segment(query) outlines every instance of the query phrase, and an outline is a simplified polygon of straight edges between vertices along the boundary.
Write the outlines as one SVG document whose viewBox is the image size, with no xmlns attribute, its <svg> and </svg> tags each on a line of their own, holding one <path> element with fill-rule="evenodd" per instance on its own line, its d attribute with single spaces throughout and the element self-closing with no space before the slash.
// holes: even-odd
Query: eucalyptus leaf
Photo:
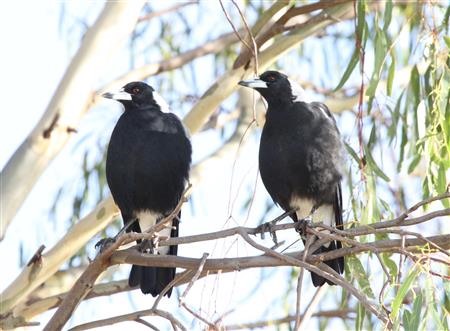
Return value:
<svg viewBox="0 0 450 331">
<path fill-rule="evenodd" d="M 375 296 L 371 288 L 369 280 L 369 277 L 361 263 L 359 259 L 353 255 L 347 257 L 346 261 L 349 267 L 350 272 L 352 276 L 356 279 L 362 292 L 371 298 L 375 298 Z"/>
<path fill-rule="evenodd" d="M 395 320 L 400 313 L 400 308 L 406 295 L 412 288 L 413 283 L 416 279 L 420 272 L 419 266 L 415 265 L 414 266 L 411 270 L 406 278 L 401 285 L 392 303 L 391 318 L 391 319 Z"/>
</svg>

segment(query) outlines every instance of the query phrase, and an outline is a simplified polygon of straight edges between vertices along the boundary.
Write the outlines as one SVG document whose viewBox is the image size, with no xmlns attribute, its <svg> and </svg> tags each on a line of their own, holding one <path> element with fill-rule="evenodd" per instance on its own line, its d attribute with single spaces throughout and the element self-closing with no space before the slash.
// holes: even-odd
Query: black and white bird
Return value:
<svg viewBox="0 0 450 331">
<path fill-rule="evenodd" d="M 276 71 L 267 71 L 258 78 L 239 82 L 240 85 L 252 88 L 259 92 L 267 102 L 268 106 L 265 123 L 262 132 L 259 153 L 259 166 L 262 180 L 272 199 L 286 211 L 296 210 L 290 217 L 296 222 L 308 219 L 313 222 L 322 222 L 328 225 L 342 228 L 342 203 L 341 184 L 343 161 L 343 147 L 335 120 L 326 105 L 318 102 L 307 102 L 303 89 L 285 75 Z M 324 262 L 341 275 L 344 269 L 344 257 Z M 317 249 L 314 254 L 325 252 L 341 248 L 341 242 L 333 241 Z M 322 286 L 325 282 L 335 284 L 312 272 L 312 279 L 314 286 Z"/>
<path fill-rule="evenodd" d="M 113 197 L 121 212 L 125 226 L 131 222 L 126 231 L 142 232 L 147 230 L 174 210 L 181 198 L 188 180 L 191 158 L 191 144 L 186 131 L 182 123 L 176 115 L 169 113 L 167 105 L 152 87 L 142 82 L 131 82 L 115 93 L 104 93 L 103 97 L 119 101 L 124 107 L 124 112 L 119 119 L 112 133 L 107 152 L 106 167 L 106 175 L 108 184 Z M 145 267 L 133 264 L 129 278 L 129 286 L 140 286 L 142 293 L 150 293 L 154 296 L 158 295 L 175 276 L 175 268 Z M 169 246 L 155 247 L 147 242 L 147 246 L 142 243 L 142 250 L 155 254 L 168 255 L 177 255 L 177 246 Z M 173 220 L 169 226 L 160 232 L 161 237 L 178 237 L 179 218 Z M 166 293 L 170 298 L 171 290 Z"/>
</svg>

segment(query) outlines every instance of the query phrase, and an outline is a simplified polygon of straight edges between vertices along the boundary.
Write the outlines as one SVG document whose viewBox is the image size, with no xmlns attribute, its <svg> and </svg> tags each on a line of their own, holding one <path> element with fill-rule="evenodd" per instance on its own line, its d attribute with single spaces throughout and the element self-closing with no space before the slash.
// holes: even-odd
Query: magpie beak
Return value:
<svg viewBox="0 0 450 331">
<path fill-rule="evenodd" d="M 110 99 L 119 100 L 123 100 L 132 101 L 132 95 L 127 92 L 126 92 L 122 89 L 117 92 L 112 92 L 114 93 L 107 92 L 103 94 L 102 93 L 102 97 Z"/>
<path fill-rule="evenodd" d="M 267 83 L 262 80 L 258 78 L 254 78 L 256 79 L 243 80 L 238 83 L 239 85 L 255 89 L 260 88 L 264 88 L 262 89 L 268 88 L 268 87 Z"/>
</svg>

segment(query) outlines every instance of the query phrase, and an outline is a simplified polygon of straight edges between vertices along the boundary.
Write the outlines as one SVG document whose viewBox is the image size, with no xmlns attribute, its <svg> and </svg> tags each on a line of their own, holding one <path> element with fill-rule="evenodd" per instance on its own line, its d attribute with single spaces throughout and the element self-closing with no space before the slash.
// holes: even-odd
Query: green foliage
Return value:
<svg viewBox="0 0 450 331">
<path fill-rule="evenodd" d="M 404 310 L 403 315 L 403 324 L 405 331 L 415 331 L 419 329 L 419 325 L 421 321 L 421 313 L 422 309 L 423 299 L 422 295 L 419 293 L 416 297 L 414 301 L 413 308 L 412 312 L 407 309 Z"/>
<path fill-rule="evenodd" d="M 340 80 L 338 84 L 334 90 L 336 91 L 342 88 L 347 81 L 354 70 L 357 64 L 359 63 L 361 54 L 364 50 L 367 41 L 368 35 L 368 26 L 365 17 L 367 10 L 367 4 L 365 0 L 357 1 L 357 21 L 356 30 L 355 49 L 352 55 L 349 63 Z"/>
<path fill-rule="evenodd" d="M 366 311 L 363 305 L 359 303 L 357 305 L 357 314 L 355 324 L 355 329 L 356 331 L 360 331 L 364 330 L 363 327 L 364 320 L 366 313 Z"/>
<path fill-rule="evenodd" d="M 382 261 L 389 271 L 391 281 L 394 281 L 398 274 L 398 267 L 396 262 L 394 262 L 390 256 L 390 254 L 384 253 L 382 254 L 381 255 Z"/>
<path fill-rule="evenodd" d="M 366 272 L 360 261 L 357 257 L 351 255 L 346 258 L 346 262 L 348 265 L 349 271 L 352 276 L 357 281 L 362 292 L 370 298 L 376 298 L 371 288 L 368 274 Z"/>
<path fill-rule="evenodd" d="M 413 283 L 419 275 L 420 271 L 419 267 L 416 264 L 410 271 L 408 275 L 404 281 L 402 283 L 392 303 L 391 318 L 391 319 L 395 321 L 396 319 L 400 314 L 400 308 L 406 295 L 408 292 L 413 290 L 412 287 Z"/>
<path fill-rule="evenodd" d="M 346 111 L 339 125 L 344 127 L 350 170 L 346 178 L 349 189 L 344 194 L 344 207 L 349 213 L 345 220 L 360 223 L 347 226 L 368 225 L 390 218 L 404 210 L 404 201 L 417 201 L 417 177 L 422 183 L 422 197 L 444 192 L 449 184 L 450 152 L 450 84 L 449 57 L 450 40 L 448 36 L 450 8 L 432 8 L 443 15 L 436 15 L 441 21 L 426 12 L 432 4 L 416 2 L 396 4 L 391 0 L 384 1 L 382 11 L 374 12 L 372 2 L 363 0 L 354 2 L 357 14 L 355 20 L 339 22 L 336 30 L 323 32 L 320 38 L 309 38 L 297 49 L 291 52 L 273 66 L 314 85 L 319 93 L 331 98 L 357 96 L 363 80 L 365 89 L 362 107 L 362 140 L 356 130 L 357 118 L 354 111 Z M 392 296 L 382 303 L 390 310 L 395 329 L 415 330 L 448 329 L 447 316 L 450 308 L 450 292 L 448 284 L 430 276 L 422 266 L 416 265 L 408 272 L 409 260 L 399 267 L 396 253 L 380 253 L 382 262 L 389 275 L 384 274 L 376 258 L 368 255 L 367 266 L 361 262 L 359 255 L 346 257 L 345 278 L 351 281 L 373 302 L 377 303 L 381 283 L 388 280 L 386 291 Z M 130 47 L 131 67 L 138 63 L 149 63 L 159 59 L 168 59 L 185 51 L 187 47 L 202 45 L 197 32 L 206 30 L 203 42 L 230 30 L 227 25 L 205 26 L 174 13 L 170 18 L 158 18 L 136 31 Z M 207 63 L 193 62 L 177 70 L 150 78 L 160 80 L 166 94 L 179 101 L 185 114 L 191 109 L 179 93 L 197 97 L 222 74 L 230 69 L 243 46 L 238 43 L 211 55 Z M 71 182 L 67 186 L 73 190 L 72 223 L 95 203 L 103 199 L 107 191 L 104 164 L 106 147 L 103 141 L 96 152 L 91 148 L 81 153 L 81 173 L 75 185 Z M 343 309 L 352 309 L 352 318 L 344 321 L 350 330 L 383 329 L 378 320 L 348 293 L 344 289 L 337 305 Z M 299 268 L 292 268 L 287 278 L 286 290 L 274 300 L 283 314 L 292 313 L 292 304 Z M 244 13 L 250 25 L 266 12 L 270 2 L 245 1 Z M 200 146 L 208 145 L 205 140 L 225 142 L 223 132 L 228 132 L 236 125 L 234 120 L 220 128 L 222 134 L 211 139 L 213 130 L 196 136 Z M 351 54 L 347 59 L 337 48 L 335 55 L 325 46 L 330 40 L 335 43 L 344 41 Z M 261 221 L 267 221 L 266 216 L 275 205 L 270 201 L 260 206 Z M 391 239 L 387 234 L 358 237 L 362 241 Z M 254 196 L 239 201 L 246 215 Z M 53 211 L 63 195 L 70 194 L 62 188 L 57 195 Z M 328 318 L 320 318 L 319 327 L 323 329 L 329 328 Z M 291 0 L 288 5 L 302 6 L 306 1 Z M 306 62 L 311 69 L 309 73 L 300 70 Z M 82 250 L 72 261 L 84 257 L 86 252 Z M 200 151 L 206 156 L 217 148 L 217 143 L 212 150 Z M 441 200 L 445 207 L 450 207 L 450 200 Z M 221 108 L 231 113 L 230 107 L 224 103 Z M 148 38 L 153 28 L 157 37 Z M 354 126 L 353 131 L 345 128 L 349 123 Z M 240 22 L 240 17 L 234 16 L 232 22 Z M 395 284 L 398 278 L 402 278 L 400 284 Z M 364 67 L 360 66 L 364 55 Z"/>
</svg>

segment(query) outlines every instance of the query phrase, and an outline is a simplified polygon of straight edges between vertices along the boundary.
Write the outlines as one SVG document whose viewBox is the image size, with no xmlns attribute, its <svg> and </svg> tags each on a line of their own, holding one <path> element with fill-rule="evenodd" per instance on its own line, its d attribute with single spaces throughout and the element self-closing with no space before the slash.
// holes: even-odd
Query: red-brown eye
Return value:
<svg viewBox="0 0 450 331">
<path fill-rule="evenodd" d="M 275 76 L 269 76 L 265 79 L 269 82 L 274 82 L 276 80 Z"/>
<path fill-rule="evenodd" d="M 140 89 L 137 87 L 136 87 L 132 89 L 132 93 L 135 94 L 135 95 L 140 93 Z"/>
</svg>

